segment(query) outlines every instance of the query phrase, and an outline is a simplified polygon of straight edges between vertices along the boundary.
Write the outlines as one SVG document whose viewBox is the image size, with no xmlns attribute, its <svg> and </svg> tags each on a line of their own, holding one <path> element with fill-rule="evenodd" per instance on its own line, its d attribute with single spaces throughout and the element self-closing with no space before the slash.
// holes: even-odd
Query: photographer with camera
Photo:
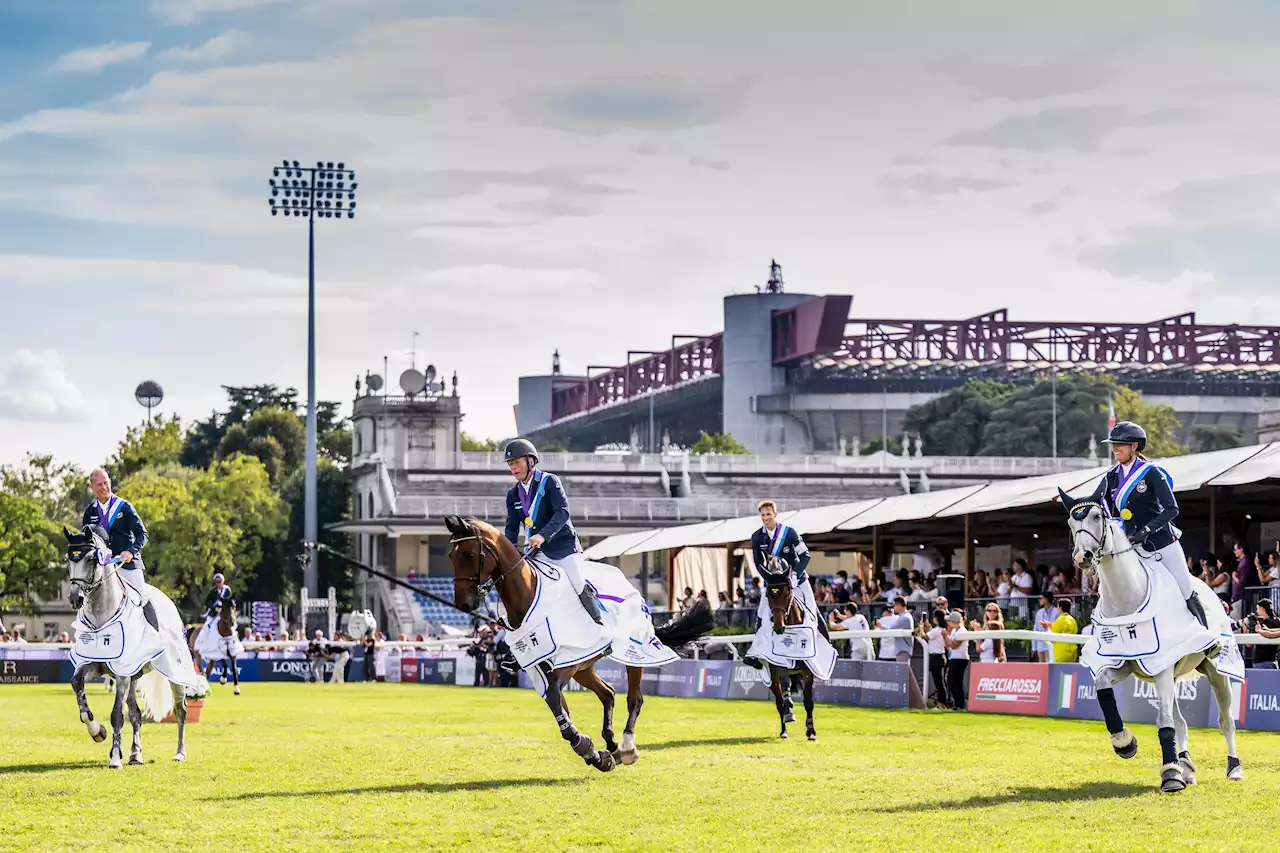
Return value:
<svg viewBox="0 0 1280 853">
<path fill-rule="evenodd" d="M 834 630 L 845 631 L 869 631 L 870 627 L 866 617 L 861 614 L 856 605 L 850 604 L 842 607 L 838 607 L 829 614 L 829 627 Z M 847 640 L 850 660 L 872 660 L 874 656 L 874 650 L 871 638 Z"/>
<path fill-rule="evenodd" d="M 1243 630 L 1269 639 L 1280 638 L 1280 620 L 1275 615 L 1271 600 L 1264 599 L 1259 601 L 1255 612 L 1244 619 L 1242 625 Z M 1262 669 L 1277 669 L 1277 653 L 1280 647 L 1270 644 L 1253 645 L 1253 668 Z"/>
</svg>

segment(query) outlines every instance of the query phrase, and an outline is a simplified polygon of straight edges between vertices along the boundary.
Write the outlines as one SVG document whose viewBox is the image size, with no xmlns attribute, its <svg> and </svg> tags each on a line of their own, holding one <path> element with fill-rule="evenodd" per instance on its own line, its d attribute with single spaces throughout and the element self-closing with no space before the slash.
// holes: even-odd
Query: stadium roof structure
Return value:
<svg viewBox="0 0 1280 853">
<path fill-rule="evenodd" d="M 956 541 L 958 529 L 968 531 L 968 519 L 975 516 L 990 517 L 989 531 L 1028 531 L 1028 523 L 1041 529 L 1053 514 L 1061 525 L 1061 510 L 1053 507 L 1059 488 L 1076 498 L 1091 493 L 1108 468 L 1097 468 L 806 509 L 778 516 L 781 522 L 793 527 L 802 535 L 829 539 L 834 544 L 850 542 L 849 534 L 866 533 L 880 528 L 897 527 L 900 533 L 935 541 Z M 1280 442 L 1276 442 L 1157 460 L 1173 480 L 1173 491 L 1187 495 L 1212 486 L 1236 489 L 1230 506 L 1237 511 L 1269 512 L 1280 517 L 1280 506 L 1274 506 L 1274 488 L 1267 493 L 1240 489 L 1280 479 Z M 738 518 L 636 532 L 606 538 L 585 551 L 589 560 L 686 547 L 736 545 L 745 541 L 760 523 L 756 515 Z M 1196 522 L 1205 514 L 1198 508 L 1181 516 Z M 1036 510 L 1034 517 L 1015 515 L 1020 510 Z"/>
</svg>

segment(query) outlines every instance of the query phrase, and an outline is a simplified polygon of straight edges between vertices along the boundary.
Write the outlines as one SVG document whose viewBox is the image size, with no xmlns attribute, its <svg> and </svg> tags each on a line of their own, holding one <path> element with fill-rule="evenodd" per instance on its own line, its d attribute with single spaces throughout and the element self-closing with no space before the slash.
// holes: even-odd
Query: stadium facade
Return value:
<svg viewBox="0 0 1280 853">
<path fill-rule="evenodd" d="M 657 351 L 630 350 L 618 366 L 589 366 L 577 376 L 562 373 L 557 353 L 551 374 L 521 377 L 516 415 L 518 432 L 544 443 L 553 441 L 575 451 L 613 443 L 636 444 L 655 452 L 667 443 L 690 446 L 702 431 L 730 433 L 754 454 L 824 454 L 900 433 L 905 411 L 976 378 L 987 378 L 1029 384 L 1053 371 L 1106 373 L 1143 394 L 1148 401 L 1172 406 L 1182 424 L 1184 441 L 1197 426 L 1224 426 L 1240 430 L 1246 441 L 1258 441 L 1259 416 L 1273 409 L 1280 392 L 1280 327 L 1200 324 L 1192 312 L 1140 324 L 1011 321 L 1005 309 L 959 320 L 883 319 L 851 317 L 852 296 L 786 293 L 776 263 L 769 283 L 758 292 L 725 296 L 723 332 L 708 336 L 672 335 L 669 348 Z"/>
</svg>

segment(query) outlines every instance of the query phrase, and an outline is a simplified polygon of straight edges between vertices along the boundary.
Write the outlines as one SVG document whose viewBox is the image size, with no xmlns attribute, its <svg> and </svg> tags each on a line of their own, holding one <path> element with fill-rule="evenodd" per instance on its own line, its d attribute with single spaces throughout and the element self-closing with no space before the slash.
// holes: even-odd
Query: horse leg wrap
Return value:
<svg viewBox="0 0 1280 853">
<path fill-rule="evenodd" d="M 573 751 L 589 763 L 590 763 L 596 758 L 594 746 L 592 739 L 584 733 L 579 733 L 577 738 L 572 744 Z"/>
<path fill-rule="evenodd" d="M 1175 737 L 1175 729 L 1172 727 L 1162 727 L 1158 729 L 1158 734 L 1162 751 L 1162 763 L 1165 765 L 1176 765 L 1178 760 Z"/>
<path fill-rule="evenodd" d="M 1119 711 L 1113 688 L 1102 688 L 1097 690 L 1097 699 L 1103 714 L 1106 727 L 1109 733 L 1113 735 L 1121 733 L 1124 729 L 1124 723 Z"/>
</svg>

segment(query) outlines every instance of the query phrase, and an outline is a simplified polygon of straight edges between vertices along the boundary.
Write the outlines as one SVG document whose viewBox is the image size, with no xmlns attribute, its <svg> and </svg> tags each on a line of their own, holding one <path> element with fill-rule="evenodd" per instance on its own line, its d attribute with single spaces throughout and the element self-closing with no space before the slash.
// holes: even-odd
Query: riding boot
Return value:
<svg viewBox="0 0 1280 853">
<path fill-rule="evenodd" d="M 144 598 L 142 607 L 144 617 L 150 626 L 155 630 L 159 631 L 158 617 L 152 603 L 148 598 Z"/>
<path fill-rule="evenodd" d="M 603 625 L 600 605 L 594 588 L 587 584 L 579 594 L 579 599 L 583 607 L 597 625 Z"/>
<path fill-rule="evenodd" d="M 1186 601 L 1186 605 L 1188 609 L 1205 628 L 1208 628 L 1207 617 L 1202 604 L 1197 596 L 1193 593 Z"/>
</svg>

